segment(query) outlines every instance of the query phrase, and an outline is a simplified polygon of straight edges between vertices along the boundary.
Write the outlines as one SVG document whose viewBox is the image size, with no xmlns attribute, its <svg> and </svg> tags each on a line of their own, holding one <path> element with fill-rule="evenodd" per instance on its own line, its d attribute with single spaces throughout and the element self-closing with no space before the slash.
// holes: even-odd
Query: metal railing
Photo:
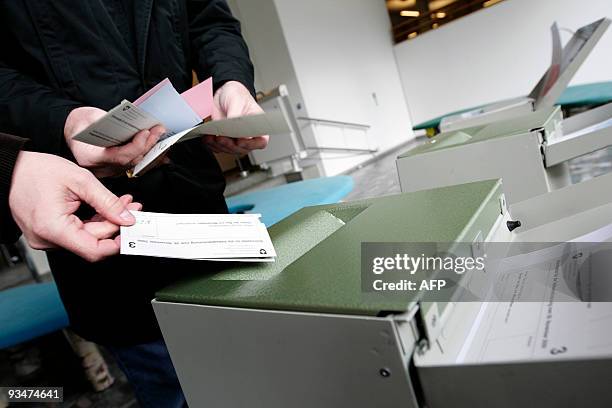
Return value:
<svg viewBox="0 0 612 408">
<path fill-rule="evenodd" d="M 348 122 L 338 121 L 334 120 L 324 119 L 308 117 L 297 117 L 298 120 L 300 120 L 312 122 L 329 124 L 334 125 L 338 125 L 342 126 L 353 127 L 369 129 L 371 125 Z"/>
<path fill-rule="evenodd" d="M 317 118 L 307 117 L 297 117 L 298 120 L 306 121 L 310 122 L 326 124 L 336 126 L 356 128 L 366 130 L 370 128 L 370 125 L 357 123 Z M 378 151 L 378 149 L 366 148 L 338 147 L 314 146 L 305 146 L 307 150 L 325 151 L 350 152 L 374 153 Z"/>
</svg>

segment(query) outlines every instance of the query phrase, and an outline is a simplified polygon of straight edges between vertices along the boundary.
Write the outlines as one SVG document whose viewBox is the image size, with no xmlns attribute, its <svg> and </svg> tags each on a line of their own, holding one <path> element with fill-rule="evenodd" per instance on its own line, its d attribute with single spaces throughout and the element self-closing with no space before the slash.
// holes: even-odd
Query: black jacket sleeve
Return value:
<svg viewBox="0 0 612 408">
<path fill-rule="evenodd" d="M 67 146 L 64 139 L 64 125 L 67 117 L 71 110 L 82 105 L 65 97 L 56 91 L 39 83 L 0 60 L 0 130 L 6 132 L 20 135 L 31 140 L 28 148 L 37 151 L 65 156 L 67 152 Z M 6 58 L 3 54 L 0 58 Z"/>
<path fill-rule="evenodd" d="M 18 155 L 21 148 L 25 142 L 25 139 L 7 135 L 0 133 L 0 243 L 13 242 L 18 238 L 18 229 L 13 221 L 8 202 L 13 170 Z"/>
<path fill-rule="evenodd" d="M 254 95 L 254 78 L 253 67 L 249 55 L 248 48 L 241 34 L 240 22 L 233 17 L 225 0 L 187 0 L 187 8 L 189 23 L 189 35 L 192 48 L 191 52 L 195 60 L 195 69 L 198 76 L 202 80 L 212 76 L 215 91 L 226 82 L 233 80 L 240 82 Z"/>
</svg>

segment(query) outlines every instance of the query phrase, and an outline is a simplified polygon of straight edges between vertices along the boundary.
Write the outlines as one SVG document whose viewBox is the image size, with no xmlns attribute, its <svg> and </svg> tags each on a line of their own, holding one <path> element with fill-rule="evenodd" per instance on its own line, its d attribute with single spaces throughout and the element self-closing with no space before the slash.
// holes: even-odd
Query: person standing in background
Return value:
<svg viewBox="0 0 612 408">
<path fill-rule="evenodd" d="M 261 109 L 254 100 L 253 69 L 240 27 L 224 0 L 0 0 L 0 33 L 3 38 L 0 55 L 0 130 L 29 138 L 33 150 L 65 157 L 90 170 L 116 195 L 130 194 L 149 211 L 172 213 L 227 213 L 223 193 L 226 184 L 212 152 L 244 153 L 267 146 L 267 136 L 238 140 L 213 136 L 178 144 L 168 155 L 169 161 L 138 178 L 128 179 L 124 174 L 159 138 L 163 131 L 160 126 L 144 132 L 121 152 L 87 145 L 71 140 L 76 134 L 124 99 L 133 100 L 165 78 L 169 78 L 179 93 L 192 86 L 192 69 L 201 80 L 213 76 L 214 98 L 213 119 L 259 113 Z M 206 273 L 207 263 L 140 257 L 111 257 L 94 265 L 67 251 L 55 251 L 47 256 L 74 331 L 83 337 L 109 347 L 129 379 L 142 406 L 184 407 L 185 401 L 150 304 L 155 292 L 189 272 Z M 85 209 L 78 214 L 87 218 L 94 211 Z"/>
</svg>

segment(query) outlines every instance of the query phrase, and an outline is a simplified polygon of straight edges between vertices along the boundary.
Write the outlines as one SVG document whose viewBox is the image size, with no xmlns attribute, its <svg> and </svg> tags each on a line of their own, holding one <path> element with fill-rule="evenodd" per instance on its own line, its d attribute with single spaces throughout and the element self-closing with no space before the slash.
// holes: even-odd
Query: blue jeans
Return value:
<svg viewBox="0 0 612 408">
<path fill-rule="evenodd" d="M 179 408 L 188 407 L 164 341 L 160 339 L 154 342 L 129 346 L 107 346 L 108 350 L 112 353 L 121 369 L 125 374 L 133 389 L 140 406 L 144 408 Z"/>
</svg>

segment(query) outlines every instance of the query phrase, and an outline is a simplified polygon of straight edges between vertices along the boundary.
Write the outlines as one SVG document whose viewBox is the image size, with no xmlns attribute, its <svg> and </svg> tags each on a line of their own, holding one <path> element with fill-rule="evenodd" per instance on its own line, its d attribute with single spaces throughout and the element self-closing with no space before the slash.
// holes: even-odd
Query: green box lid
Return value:
<svg viewBox="0 0 612 408">
<path fill-rule="evenodd" d="M 157 292 L 157 301 L 262 309 L 367 315 L 374 316 L 384 311 L 402 313 L 412 308 L 419 298 L 418 293 L 408 293 L 404 296 L 365 296 L 361 288 L 361 242 L 472 242 L 479 232 L 485 237 L 500 215 L 501 180 L 490 180 L 448 187 L 337 204 L 307 207 L 271 227 L 269 231 L 277 253 L 276 263 L 241 264 L 235 263 L 229 264 L 220 272 L 187 278 Z"/>
</svg>

